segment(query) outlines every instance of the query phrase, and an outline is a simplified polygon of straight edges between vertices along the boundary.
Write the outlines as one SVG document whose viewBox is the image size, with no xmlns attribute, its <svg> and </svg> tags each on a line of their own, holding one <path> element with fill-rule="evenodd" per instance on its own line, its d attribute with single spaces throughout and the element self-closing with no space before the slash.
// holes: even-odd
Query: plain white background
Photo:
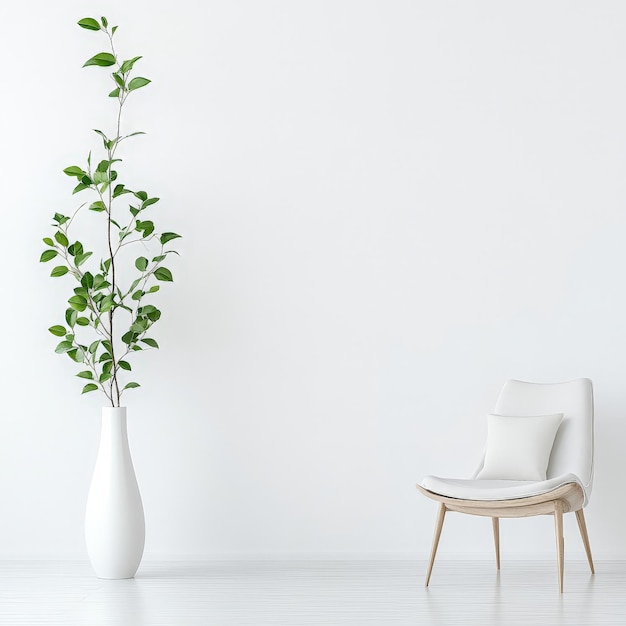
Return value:
<svg viewBox="0 0 626 626">
<path fill-rule="evenodd" d="M 99 147 L 91 128 L 112 128 L 114 108 L 104 70 L 80 67 L 86 58 L 106 48 L 104 38 L 74 25 L 81 17 L 106 15 L 118 28 L 120 56 L 145 55 L 136 68 L 154 82 L 130 100 L 125 129 L 149 132 L 124 150 L 121 178 L 162 198 L 153 215 L 159 229 L 181 232 L 181 257 L 170 264 L 175 280 L 156 299 L 165 314 L 154 333 L 162 348 L 135 359 L 135 377 L 143 387 L 128 394 L 130 441 L 147 517 L 146 558 L 427 557 L 437 507 L 416 493 L 414 483 L 425 473 L 462 476 L 472 473 L 482 450 L 488 414 L 506 377 L 549 383 L 588 375 L 596 383 L 596 488 L 586 515 L 595 556 L 626 558 L 622 518 L 626 393 L 626 298 L 624 291 L 626 212 L 626 5 L 617 1 L 252 1 L 34 1 L 0 6 L 2 72 L 0 175 L 2 182 L 0 444 L 0 558 L 86 558 L 83 537 L 84 504 L 98 444 L 100 397 L 81 396 L 75 365 L 54 353 L 55 339 L 45 329 L 61 320 L 71 281 L 48 279 L 50 266 L 37 263 L 53 212 L 70 212 L 78 201 L 61 170 Z M 503 559 L 532 554 L 552 558 L 555 545 L 550 517 L 502 522 Z M 483 519 L 449 516 L 439 554 L 492 558 L 491 524 Z M 574 521 L 566 519 L 567 556 L 583 556 Z"/>
</svg>

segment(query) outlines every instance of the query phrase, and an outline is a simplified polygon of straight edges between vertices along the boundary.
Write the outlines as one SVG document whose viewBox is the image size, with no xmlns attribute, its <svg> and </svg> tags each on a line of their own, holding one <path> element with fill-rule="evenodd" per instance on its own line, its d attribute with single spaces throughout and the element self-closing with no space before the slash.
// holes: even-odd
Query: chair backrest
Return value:
<svg viewBox="0 0 626 626">
<path fill-rule="evenodd" d="M 526 416 L 563 413 L 564 417 L 556 436 L 547 471 L 547 479 L 571 473 L 580 478 L 585 494 L 585 505 L 590 497 L 593 479 L 594 455 L 594 414 L 592 381 L 586 378 L 566 382 L 551 384 L 540 384 L 513 380 L 509 380 L 504 384 L 496 404 L 495 413 L 500 415 L 519 416 Z"/>
</svg>

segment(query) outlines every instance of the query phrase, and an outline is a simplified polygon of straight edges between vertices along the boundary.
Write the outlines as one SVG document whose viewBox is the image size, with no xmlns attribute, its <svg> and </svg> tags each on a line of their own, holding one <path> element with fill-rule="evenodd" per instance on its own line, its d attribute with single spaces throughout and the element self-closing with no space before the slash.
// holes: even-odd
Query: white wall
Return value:
<svg viewBox="0 0 626 626">
<path fill-rule="evenodd" d="M 589 375 L 596 384 L 597 473 L 588 521 L 595 556 L 626 557 L 620 514 L 626 398 L 625 194 L 626 148 L 626 5 L 616 1 L 262 1 L 35 1 L 0 5 L 2 76 L 1 112 L 2 243 L 0 465 L 0 558 L 85 557 L 82 532 L 84 505 L 98 442 L 100 397 L 82 396 L 71 362 L 53 353 L 54 339 L 45 329 L 60 320 L 70 283 L 48 279 L 49 267 L 37 263 L 52 212 L 72 209 L 71 183 L 60 171 L 99 145 L 90 129 L 112 125 L 113 105 L 105 99 L 104 71 L 79 66 L 105 43 L 74 25 L 78 18 L 102 12 L 119 25 L 118 48 L 123 57 L 142 53 L 141 73 L 154 80 L 130 105 L 126 127 L 150 132 L 125 151 L 124 180 L 161 197 L 157 225 L 183 233 L 182 257 L 171 264 L 176 283 L 163 289 L 158 300 L 165 314 L 155 334 L 163 349 L 136 362 L 141 389 L 128 396 L 131 444 L 147 516 L 146 557 L 427 556 L 436 506 L 417 494 L 413 484 L 425 473 L 464 475 L 473 470 L 484 439 L 485 420 L 506 377 L 553 382 Z M 503 522 L 503 556 L 554 554 L 550 518 Z M 491 557 L 491 525 L 482 519 L 449 517 L 440 554 Z M 583 556 L 573 519 L 567 519 L 568 555 Z"/>
</svg>

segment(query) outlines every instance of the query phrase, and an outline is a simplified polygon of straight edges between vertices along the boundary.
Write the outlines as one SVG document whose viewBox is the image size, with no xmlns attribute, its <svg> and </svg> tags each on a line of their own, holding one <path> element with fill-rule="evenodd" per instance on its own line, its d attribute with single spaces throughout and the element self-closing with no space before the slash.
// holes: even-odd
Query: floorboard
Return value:
<svg viewBox="0 0 626 626">
<path fill-rule="evenodd" d="M 144 562 L 134 580 L 108 581 L 95 578 L 86 562 L 0 562 L 0 624 L 15 626 L 162 626 L 307 625 L 518 626 L 623 626 L 626 622 L 626 562 L 597 562 L 595 576 L 590 575 L 586 561 L 566 562 L 564 595 L 558 593 L 556 563 L 531 561 L 503 562 L 500 574 L 491 561 L 437 561 L 428 590 L 422 586 L 427 563 L 411 561 L 280 562 Z"/>
</svg>

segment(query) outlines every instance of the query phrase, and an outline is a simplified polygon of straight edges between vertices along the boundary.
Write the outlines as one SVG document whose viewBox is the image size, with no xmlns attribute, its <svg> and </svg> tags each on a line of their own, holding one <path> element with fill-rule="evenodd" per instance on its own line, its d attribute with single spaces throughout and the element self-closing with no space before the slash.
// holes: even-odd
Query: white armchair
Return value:
<svg viewBox="0 0 626 626">
<path fill-rule="evenodd" d="M 564 513 L 575 512 L 590 568 L 593 574 L 594 569 L 583 510 L 590 498 L 593 476 L 594 434 L 593 395 L 592 382 L 588 379 L 580 379 L 569 382 L 552 384 L 538 384 L 512 380 L 506 382 L 497 401 L 494 419 L 504 416 L 514 416 L 519 420 L 525 416 L 543 416 L 554 419 L 555 414 L 563 414 L 550 454 L 544 480 L 516 480 L 492 475 L 492 471 L 486 473 L 489 478 L 484 478 L 485 456 L 472 479 L 450 479 L 427 475 L 417 487 L 426 496 L 440 503 L 425 585 L 429 584 L 444 519 L 448 510 L 492 518 L 497 568 L 500 570 L 499 517 L 522 517 L 549 514 L 554 516 L 557 548 L 559 590 L 563 592 L 564 549 L 562 517 Z"/>
</svg>

